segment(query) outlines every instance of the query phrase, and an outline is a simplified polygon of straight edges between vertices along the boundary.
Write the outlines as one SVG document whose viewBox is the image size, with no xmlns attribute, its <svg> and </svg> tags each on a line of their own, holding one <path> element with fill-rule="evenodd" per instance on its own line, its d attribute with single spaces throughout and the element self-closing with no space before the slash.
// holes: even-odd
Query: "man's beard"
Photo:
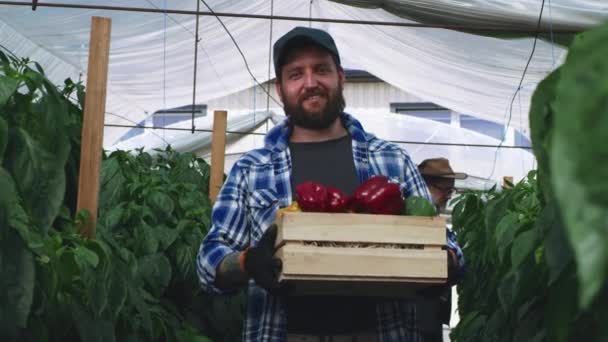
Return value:
<svg viewBox="0 0 608 342">
<path fill-rule="evenodd" d="M 291 125 L 313 130 L 318 130 L 325 129 L 331 126 L 343 111 L 345 107 L 345 103 L 342 86 L 338 86 L 335 93 L 328 92 L 321 90 L 317 90 L 311 91 L 301 96 L 297 103 L 293 104 L 285 101 L 284 106 L 284 110 L 289 119 L 289 124 Z M 306 98 L 315 95 L 323 96 L 327 98 L 326 106 L 319 111 L 310 112 L 304 109 L 303 102 Z"/>
</svg>

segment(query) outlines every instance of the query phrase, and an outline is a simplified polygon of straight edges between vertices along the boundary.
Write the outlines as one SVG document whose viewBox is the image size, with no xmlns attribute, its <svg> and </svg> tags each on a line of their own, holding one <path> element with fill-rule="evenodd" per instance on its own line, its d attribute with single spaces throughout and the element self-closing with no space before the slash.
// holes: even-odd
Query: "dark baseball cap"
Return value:
<svg viewBox="0 0 608 342">
<path fill-rule="evenodd" d="M 290 50 L 305 43 L 316 45 L 326 50 L 334 56 L 337 66 L 340 66 L 340 58 L 338 50 L 332 37 L 325 31 L 318 29 L 298 26 L 285 34 L 274 43 L 273 50 L 273 58 L 276 78 L 280 78 L 280 68 L 283 66 L 285 58 Z"/>
</svg>

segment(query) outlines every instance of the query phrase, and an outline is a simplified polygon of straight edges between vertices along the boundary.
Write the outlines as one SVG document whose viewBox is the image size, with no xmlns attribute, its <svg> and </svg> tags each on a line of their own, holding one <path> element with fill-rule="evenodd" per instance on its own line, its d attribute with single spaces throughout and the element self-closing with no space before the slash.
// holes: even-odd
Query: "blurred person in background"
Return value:
<svg viewBox="0 0 608 342">
<path fill-rule="evenodd" d="M 449 325 L 451 314 L 451 290 L 453 283 L 448 283 L 447 285 L 439 287 L 427 292 L 418 300 L 417 311 L 419 322 L 419 329 L 424 341 L 427 342 L 443 341 L 443 324 Z M 428 187 L 437 210 L 437 214 L 445 212 L 448 203 L 455 191 L 455 179 L 467 179 L 467 174 L 459 172 L 454 172 L 446 158 L 431 158 L 423 161 L 418 165 L 418 169 Z M 448 234 L 454 234 L 450 230 Z"/>
</svg>

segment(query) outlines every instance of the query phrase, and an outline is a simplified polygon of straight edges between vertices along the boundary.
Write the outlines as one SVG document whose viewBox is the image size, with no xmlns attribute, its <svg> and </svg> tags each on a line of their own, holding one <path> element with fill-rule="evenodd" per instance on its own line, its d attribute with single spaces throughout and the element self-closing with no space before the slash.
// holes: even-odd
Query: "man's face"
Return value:
<svg viewBox="0 0 608 342">
<path fill-rule="evenodd" d="M 445 209 L 449 200 L 453 194 L 454 188 L 454 179 L 441 179 L 439 180 L 428 181 L 428 187 L 431 194 L 436 205 L 441 209 Z"/>
<path fill-rule="evenodd" d="M 277 91 L 284 105 L 285 112 L 290 118 L 291 124 L 308 129 L 322 129 L 327 128 L 337 119 L 344 109 L 344 100 L 342 92 L 345 78 L 342 70 L 338 69 L 331 55 L 323 49 L 313 46 L 306 46 L 295 50 L 288 55 L 286 61 L 281 70 L 280 81 L 276 83 Z"/>
</svg>

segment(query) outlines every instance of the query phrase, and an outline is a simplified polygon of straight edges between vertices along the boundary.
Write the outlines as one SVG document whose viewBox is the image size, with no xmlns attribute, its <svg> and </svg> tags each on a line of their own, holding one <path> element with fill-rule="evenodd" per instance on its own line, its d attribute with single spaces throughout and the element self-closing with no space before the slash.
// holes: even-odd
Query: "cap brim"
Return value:
<svg viewBox="0 0 608 342">
<path fill-rule="evenodd" d="M 469 176 L 465 173 L 461 173 L 460 172 L 456 173 L 453 173 L 450 178 L 459 179 L 465 179 Z"/>
<path fill-rule="evenodd" d="M 429 174 L 422 174 L 424 175 L 432 177 L 436 177 L 452 179 L 465 179 L 469 176 L 465 173 L 458 172 L 454 173 L 440 174 L 435 175 Z"/>
</svg>

